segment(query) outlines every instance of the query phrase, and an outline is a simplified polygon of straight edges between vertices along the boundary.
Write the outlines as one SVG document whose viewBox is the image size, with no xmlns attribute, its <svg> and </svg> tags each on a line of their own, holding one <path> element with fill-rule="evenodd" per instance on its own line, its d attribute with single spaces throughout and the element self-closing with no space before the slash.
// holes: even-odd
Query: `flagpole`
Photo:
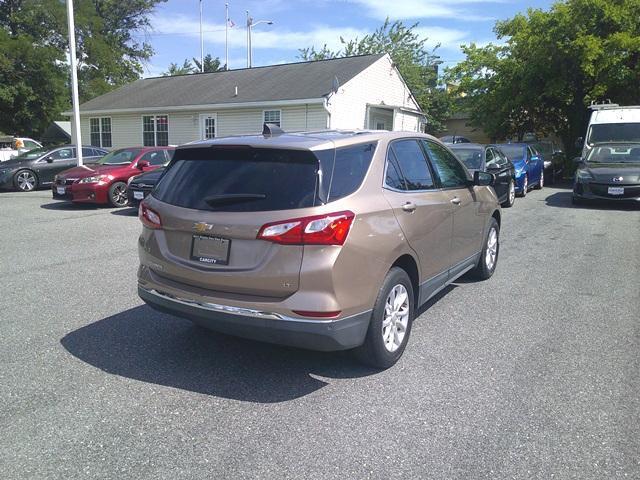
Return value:
<svg viewBox="0 0 640 480">
<path fill-rule="evenodd" d="M 200 0 L 199 5 L 200 3 L 200 57 L 201 61 L 200 68 L 202 74 L 204 71 L 204 51 L 203 28 L 203 2 L 204 1 Z"/>
<path fill-rule="evenodd" d="M 73 0 L 67 0 L 68 31 L 69 35 L 70 69 L 71 68 L 72 99 L 73 113 L 73 132 L 76 148 L 77 162 L 78 166 L 83 166 L 82 146 L 80 122 L 78 85 L 77 70 L 75 30 L 73 4 Z"/>
<path fill-rule="evenodd" d="M 228 41 L 228 32 L 229 22 L 228 3 L 225 3 L 225 69 L 229 71 L 229 62 Z"/>
</svg>

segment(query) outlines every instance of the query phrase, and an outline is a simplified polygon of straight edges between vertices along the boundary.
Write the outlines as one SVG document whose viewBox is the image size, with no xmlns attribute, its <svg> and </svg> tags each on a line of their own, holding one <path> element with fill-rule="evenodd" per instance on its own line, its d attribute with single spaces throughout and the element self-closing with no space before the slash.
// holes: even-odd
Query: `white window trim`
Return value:
<svg viewBox="0 0 640 480">
<path fill-rule="evenodd" d="M 214 138 L 218 138 L 218 118 L 216 112 L 209 113 L 199 113 L 199 121 L 200 139 L 205 140 L 204 118 L 210 117 L 214 118 L 215 126 L 215 133 Z"/>
<path fill-rule="evenodd" d="M 265 119 L 265 116 L 266 112 L 278 111 L 279 113 L 280 121 L 279 121 L 281 130 L 282 129 L 284 129 L 282 110 L 283 109 L 278 109 L 274 108 L 270 109 L 266 109 L 262 111 L 262 124 L 267 123 Z"/>
<path fill-rule="evenodd" d="M 144 118 L 149 116 L 154 117 L 154 143 L 153 147 L 158 147 L 157 142 L 157 126 L 156 122 L 155 117 L 162 116 L 167 116 L 167 132 L 168 142 L 167 140 L 168 145 L 166 146 L 172 145 L 169 138 L 170 134 L 170 126 L 171 128 L 170 119 L 170 115 L 166 113 L 146 113 L 140 116 L 141 136 L 141 143 L 140 145 L 144 146 Z"/>
<path fill-rule="evenodd" d="M 113 148 L 113 121 L 111 116 L 101 116 L 97 117 L 89 117 L 89 139 L 91 144 L 91 133 L 92 135 L 91 126 L 91 120 L 96 119 L 98 120 L 100 143 L 99 145 L 90 145 L 99 148 Z M 111 147 L 104 147 L 102 144 L 102 119 L 107 118 L 110 120 L 111 131 L 110 129 L 111 139 Z"/>
</svg>

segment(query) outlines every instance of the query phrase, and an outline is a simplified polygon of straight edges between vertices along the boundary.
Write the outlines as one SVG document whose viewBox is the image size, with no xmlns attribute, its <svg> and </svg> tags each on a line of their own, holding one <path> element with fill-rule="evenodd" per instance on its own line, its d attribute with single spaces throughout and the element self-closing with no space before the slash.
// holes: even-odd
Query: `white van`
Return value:
<svg viewBox="0 0 640 480">
<path fill-rule="evenodd" d="M 609 142 L 640 142 L 640 106 L 620 106 L 616 104 L 599 104 L 590 106 L 592 111 L 582 152 L 582 158 L 585 158 L 594 145 L 598 143 Z"/>
</svg>

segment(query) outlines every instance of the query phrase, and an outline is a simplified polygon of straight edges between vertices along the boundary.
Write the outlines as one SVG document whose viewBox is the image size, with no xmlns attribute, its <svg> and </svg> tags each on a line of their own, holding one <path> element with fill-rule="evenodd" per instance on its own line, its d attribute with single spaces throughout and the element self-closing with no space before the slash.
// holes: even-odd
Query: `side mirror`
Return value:
<svg viewBox="0 0 640 480">
<path fill-rule="evenodd" d="M 531 160 L 536 161 L 540 160 L 540 157 L 537 155 L 535 155 L 531 157 Z"/>
<path fill-rule="evenodd" d="M 52 156 L 47 156 L 49 157 L 45 157 L 47 158 L 45 159 L 47 163 L 52 163 L 54 160 Z"/>
<path fill-rule="evenodd" d="M 582 157 L 575 157 L 573 160 L 573 162 L 574 164 L 579 165 L 583 163 L 584 161 Z"/>
<path fill-rule="evenodd" d="M 576 149 L 582 149 L 584 144 L 584 138 L 582 137 L 580 137 L 576 139 L 575 144 L 574 144 Z"/>
<path fill-rule="evenodd" d="M 141 170 L 145 169 L 143 168 L 147 168 L 150 166 L 150 162 L 145 160 L 142 160 L 137 163 L 137 167 Z"/>
<path fill-rule="evenodd" d="M 494 184 L 495 178 L 493 174 L 488 173 L 479 171 L 474 171 L 473 184 L 477 186 L 491 186 Z"/>
</svg>

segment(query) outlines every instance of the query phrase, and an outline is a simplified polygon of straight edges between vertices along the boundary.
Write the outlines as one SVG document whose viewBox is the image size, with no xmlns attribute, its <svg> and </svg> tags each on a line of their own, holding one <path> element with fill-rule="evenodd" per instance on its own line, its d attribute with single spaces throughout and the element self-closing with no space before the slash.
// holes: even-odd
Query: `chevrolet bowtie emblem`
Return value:
<svg viewBox="0 0 640 480">
<path fill-rule="evenodd" d="M 197 222 L 195 223 L 194 223 L 192 229 L 199 233 L 204 233 L 213 229 L 214 225 L 205 223 L 203 222 Z"/>
</svg>

